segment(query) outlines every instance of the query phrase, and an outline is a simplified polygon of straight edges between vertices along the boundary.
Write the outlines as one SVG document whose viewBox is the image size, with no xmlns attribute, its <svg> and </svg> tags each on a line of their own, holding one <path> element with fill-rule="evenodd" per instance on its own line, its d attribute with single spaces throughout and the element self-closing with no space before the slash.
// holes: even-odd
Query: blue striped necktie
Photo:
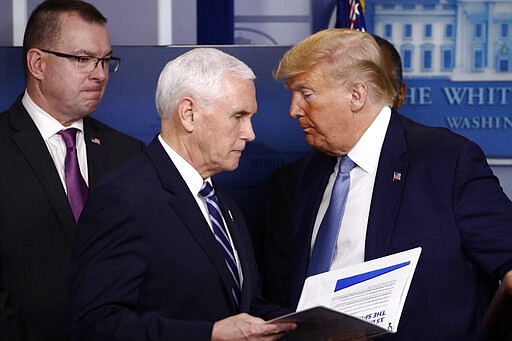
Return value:
<svg viewBox="0 0 512 341">
<path fill-rule="evenodd" d="M 225 227 L 223 221 L 219 203 L 217 196 L 215 194 L 213 187 L 205 180 L 199 194 L 205 198 L 215 238 L 223 250 L 227 267 L 229 271 L 232 289 L 232 295 L 238 308 L 239 305 L 239 299 L 241 291 L 240 278 L 234 252 L 232 247 Z"/>
<path fill-rule="evenodd" d="M 347 156 L 343 156 L 339 163 L 339 168 L 333 188 L 329 205 L 319 228 L 310 260 L 307 273 L 307 277 L 324 272 L 329 271 L 334 254 L 335 247 L 337 243 L 338 236 L 346 200 L 350 186 L 350 171 L 355 167 L 355 163 Z"/>
</svg>

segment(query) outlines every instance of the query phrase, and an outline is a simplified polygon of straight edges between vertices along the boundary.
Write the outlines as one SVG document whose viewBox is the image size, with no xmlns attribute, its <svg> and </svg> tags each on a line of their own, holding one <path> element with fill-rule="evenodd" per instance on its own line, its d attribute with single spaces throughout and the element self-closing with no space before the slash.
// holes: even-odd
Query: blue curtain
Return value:
<svg viewBox="0 0 512 341">
<path fill-rule="evenodd" d="M 197 44 L 202 45 L 217 45 L 234 44 L 234 0 L 197 0 Z"/>
</svg>

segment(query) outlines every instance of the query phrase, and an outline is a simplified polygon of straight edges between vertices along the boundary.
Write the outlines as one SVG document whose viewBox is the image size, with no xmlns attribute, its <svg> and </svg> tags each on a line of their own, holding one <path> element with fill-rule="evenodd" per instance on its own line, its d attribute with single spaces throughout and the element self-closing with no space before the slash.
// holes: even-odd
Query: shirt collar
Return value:
<svg viewBox="0 0 512 341">
<path fill-rule="evenodd" d="M 44 140 L 46 141 L 60 131 L 64 129 L 73 127 L 77 129 L 82 132 L 83 130 L 83 120 L 81 119 L 73 123 L 69 126 L 64 126 L 49 114 L 38 106 L 30 97 L 26 89 L 22 101 L 23 105 L 34 122 Z"/>
<path fill-rule="evenodd" d="M 192 194 L 197 195 L 202 187 L 204 181 L 200 174 L 196 171 L 194 167 L 191 165 L 183 158 L 170 147 L 159 134 L 158 137 L 159 141 L 169 156 L 171 160 L 184 180 Z M 211 178 L 204 179 L 211 184 Z"/>
<path fill-rule="evenodd" d="M 369 127 L 348 154 L 351 160 L 355 162 L 358 166 L 368 173 L 375 173 L 378 165 L 380 154 L 391 116 L 391 108 L 387 106 L 384 106 Z"/>
</svg>

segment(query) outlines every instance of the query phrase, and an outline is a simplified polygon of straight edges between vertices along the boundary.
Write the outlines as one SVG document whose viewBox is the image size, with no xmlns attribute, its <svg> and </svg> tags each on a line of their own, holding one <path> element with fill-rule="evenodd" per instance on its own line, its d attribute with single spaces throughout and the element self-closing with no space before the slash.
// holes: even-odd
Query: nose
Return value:
<svg viewBox="0 0 512 341">
<path fill-rule="evenodd" d="M 242 139 L 249 142 L 255 140 L 255 134 L 252 126 L 252 122 L 251 119 L 245 119 L 242 126 L 241 137 Z"/>
<path fill-rule="evenodd" d="M 293 118 L 297 118 L 303 116 L 304 114 L 303 108 L 302 108 L 300 95 L 297 93 L 292 93 L 292 97 L 289 110 L 289 116 Z"/>
<path fill-rule="evenodd" d="M 101 81 L 108 78 L 109 72 L 107 67 L 105 67 L 104 62 L 99 60 L 96 65 L 94 69 L 91 71 L 90 76 L 91 78 L 96 79 Z"/>
</svg>

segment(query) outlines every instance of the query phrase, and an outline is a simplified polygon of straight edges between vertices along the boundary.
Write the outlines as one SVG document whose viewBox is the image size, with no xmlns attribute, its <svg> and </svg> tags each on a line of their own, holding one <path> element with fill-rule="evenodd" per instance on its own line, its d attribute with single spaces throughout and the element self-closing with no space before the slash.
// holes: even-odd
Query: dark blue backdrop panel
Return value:
<svg viewBox="0 0 512 341">
<path fill-rule="evenodd" d="M 426 124 L 447 127 L 474 140 L 481 145 L 487 155 L 495 157 L 512 157 L 509 140 L 512 126 L 512 82 L 453 82 L 446 79 L 406 79 L 408 89 L 406 104 L 401 110 L 406 115 Z M 296 122 L 287 115 L 290 96 L 286 89 L 272 78 L 272 72 L 288 46 L 220 46 L 219 48 L 240 58 L 253 68 L 257 76 L 258 113 L 254 119 L 254 126 L 257 137 L 255 142 L 251 143 L 242 160 L 255 156 L 262 157 L 250 171 L 251 177 L 267 173 L 269 169 L 285 160 L 296 157 L 309 149 Z M 193 47 L 183 46 L 168 47 L 114 47 L 114 53 L 122 58 L 121 66 L 118 72 L 112 75 L 103 101 L 93 115 L 99 119 L 148 143 L 159 130 L 159 121 L 154 102 L 154 94 L 159 73 L 167 62 Z M 21 59 L 21 48 L 3 47 L 0 51 L 0 110 L 5 110 L 24 89 L 24 77 Z"/>
<path fill-rule="evenodd" d="M 297 158 L 309 150 L 302 133 L 295 121 L 288 116 L 289 94 L 283 85 L 273 80 L 272 71 L 288 47 L 221 46 L 219 48 L 238 57 L 252 67 L 257 77 L 256 82 L 258 105 L 258 111 L 253 120 L 256 140 L 248 145 L 241 160 L 238 170 L 221 174 L 217 178 L 232 194 L 239 203 L 251 228 L 256 229 L 262 224 L 263 196 L 263 186 L 269 173 L 277 167 Z M 154 101 L 154 95 L 159 74 L 167 62 L 193 47 L 114 47 L 114 54 L 123 59 L 118 73 L 112 74 L 103 100 L 93 116 L 113 127 L 149 143 L 158 132 L 160 124 Z M 24 89 L 24 77 L 22 63 L 21 48 L 0 48 L 0 111 L 7 109 Z M 257 244 L 260 237 L 260 233 L 253 233 Z"/>
<path fill-rule="evenodd" d="M 458 82 L 445 79 L 416 79 L 405 79 L 407 87 L 407 95 L 405 105 L 400 111 L 407 116 L 415 120 L 429 125 L 446 127 L 477 142 L 485 152 L 488 157 L 503 158 L 512 158 L 512 145 L 511 141 L 512 129 L 512 81 L 470 81 Z"/>
<path fill-rule="evenodd" d="M 8 108 L 14 101 L 17 96 L 25 88 L 24 74 L 22 60 L 22 49 L 13 47 L 0 47 L 0 112 Z"/>
<path fill-rule="evenodd" d="M 220 44 L 234 44 L 234 0 L 197 0 L 197 44 L 205 45 Z"/>
<path fill-rule="evenodd" d="M 123 58 L 118 73 L 112 74 L 103 100 L 93 116 L 118 129 L 139 138 L 148 143 L 159 130 L 159 121 L 154 102 L 154 96 L 159 73 L 168 61 L 193 47 L 114 47 L 114 54 Z M 278 153 L 302 152 L 308 149 L 300 129 L 288 116 L 289 93 L 281 84 L 274 81 L 272 77 L 272 71 L 288 47 L 259 47 L 247 46 L 243 47 L 223 46 L 219 48 L 238 57 L 252 67 L 257 76 L 256 83 L 258 102 L 258 112 L 253 121 L 257 137 L 256 141 L 251 144 L 251 149 L 260 150 L 265 147 L 270 148 Z M 4 110 L 10 106 L 18 95 L 24 90 L 24 77 L 22 65 L 21 48 L 9 47 L 0 47 L 0 110 Z"/>
<path fill-rule="evenodd" d="M 299 157 L 311 149 L 305 143 L 303 134 L 294 120 L 288 117 L 289 93 L 281 84 L 273 80 L 272 73 L 288 46 L 218 46 L 223 50 L 238 57 L 252 67 L 257 76 L 256 82 L 258 105 L 258 113 L 253 120 L 256 140 L 248 145 L 242 157 L 239 168 L 234 172 L 226 172 L 217 176 L 217 180 L 230 190 L 241 206 L 258 243 L 261 236 L 257 231 L 262 226 L 264 183 L 272 170 Z M 512 130 L 512 82 L 453 82 L 446 79 L 406 79 L 408 89 L 406 103 L 401 112 L 418 121 L 430 125 L 447 127 L 474 140 L 481 145 L 488 156 L 507 158 L 512 156 L 510 137 Z M 122 58 L 120 70 L 111 76 L 104 99 L 93 116 L 116 128 L 149 143 L 159 130 L 160 124 L 155 107 L 154 96 L 159 73 L 168 61 L 196 46 L 174 46 L 170 47 L 114 47 L 114 54 Z M 6 110 L 24 89 L 24 77 L 22 65 L 21 48 L 0 47 L 0 110 Z"/>
</svg>

